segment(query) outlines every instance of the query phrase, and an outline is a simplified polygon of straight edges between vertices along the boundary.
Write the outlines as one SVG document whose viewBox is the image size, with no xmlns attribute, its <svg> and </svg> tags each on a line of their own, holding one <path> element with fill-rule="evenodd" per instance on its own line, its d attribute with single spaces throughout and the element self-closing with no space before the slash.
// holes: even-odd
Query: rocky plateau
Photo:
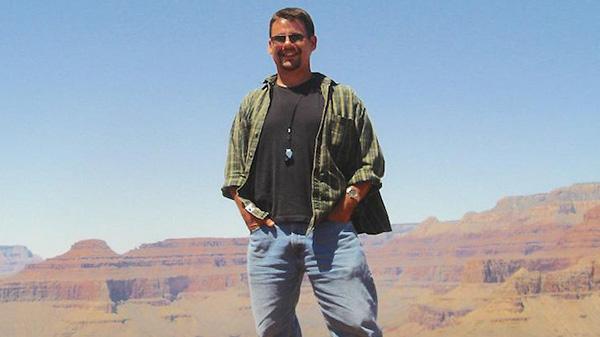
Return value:
<svg viewBox="0 0 600 337">
<path fill-rule="evenodd" d="M 15 274 L 24 269 L 26 265 L 34 264 L 42 261 L 42 258 L 33 254 L 26 246 L 0 246 L 0 278 L 9 276 Z"/>
<path fill-rule="evenodd" d="M 490 210 L 466 213 L 460 220 L 443 222 L 432 217 L 419 224 L 395 225 L 392 233 L 361 237 L 380 295 L 380 321 L 387 336 L 567 336 L 599 336 L 600 329 L 592 323 L 600 318 L 600 183 L 586 183 L 557 189 L 547 193 L 503 198 Z M 0 326 L 11 325 L 3 335 L 20 337 L 65 335 L 72 336 L 252 336 L 253 332 L 246 282 L 246 238 L 188 238 L 167 240 L 143 245 L 124 254 L 116 254 L 103 240 L 86 240 L 75 243 L 66 253 L 25 267 L 18 273 L 0 279 L 0 318 Z M 306 336 L 325 335 L 324 325 L 310 292 L 310 285 L 305 281 L 298 310 Z M 23 311 L 37 313 L 42 321 L 51 313 L 59 316 L 51 328 L 44 329 L 24 317 Z M 6 255 L 0 255 L 0 266 L 6 265 Z M 235 323 L 227 317 L 238 317 Z"/>
</svg>

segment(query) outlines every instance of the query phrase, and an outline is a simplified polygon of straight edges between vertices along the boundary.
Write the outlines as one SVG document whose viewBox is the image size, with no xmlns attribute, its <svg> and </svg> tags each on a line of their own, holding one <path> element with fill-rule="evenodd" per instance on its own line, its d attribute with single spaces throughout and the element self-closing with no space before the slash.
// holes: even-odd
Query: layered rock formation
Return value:
<svg viewBox="0 0 600 337">
<path fill-rule="evenodd" d="M 593 308 L 600 307 L 600 250 L 600 184 L 579 184 L 542 194 L 501 199 L 493 209 L 479 213 L 471 212 L 458 221 L 443 222 L 433 217 L 416 226 L 412 224 L 394 226 L 394 232 L 372 237 L 361 237 L 381 295 L 381 321 L 387 336 L 468 336 L 467 328 L 483 336 L 503 336 L 491 326 L 514 327 L 528 331 L 544 331 L 530 336 L 554 336 L 552 332 L 538 327 L 547 324 L 545 316 L 560 321 L 561 315 L 537 312 L 547 303 L 562 301 L 575 308 L 582 306 L 583 326 L 593 326 L 588 321 L 600 316 Z M 0 306 L 25 306 L 29 303 L 61 303 L 70 308 L 76 303 L 91 302 L 111 315 L 98 320 L 112 326 L 147 319 L 123 313 L 129 307 L 162 315 L 154 329 L 168 331 L 168 326 L 219 326 L 224 335 L 251 336 L 253 332 L 241 327 L 225 334 L 227 322 L 210 315 L 211 306 L 227 315 L 249 315 L 245 268 L 247 239 L 193 238 L 189 239 L 171 239 L 141 246 L 122 255 L 116 254 L 101 240 L 87 240 L 76 243 L 64 254 L 26 268 L 18 274 L 0 281 Z M 239 302 L 232 312 L 225 312 L 220 296 L 226 296 L 228 303 Z M 201 314 L 194 312 L 195 303 L 205 303 L 207 309 Z M 194 337 L 198 335 L 182 329 L 178 335 Z M 205 322 L 203 314 L 214 318 L 215 322 Z M 305 315 L 320 321 L 319 313 Z M 570 330 L 556 330 L 568 336 Z M 300 305 L 300 312 L 311 312 Z M 150 310 L 148 306 L 166 308 Z M 585 331 L 573 330 L 585 336 Z M 304 292 L 310 291 L 306 282 Z"/>
<path fill-rule="evenodd" d="M 600 255 L 592 257 L 588 257 L 581 260 L 576 264 L 564 270 L 556 271 L 548 273 L 534 272 L 529 271 L 523 268 L 509 279 L 507 283 L 515 288 L 518 295 L 560 294 L 578 297 L 588 295 L 592 292 L 600 291 L 600 275 L 599 271 L 600 265 Z"/>
<path fill-rule="evenodd" d="M 193 292 L 218 290 L 236 285 L 245 280 L 245 261 L 246 239 L 173 239 L 142 246 L 125 254 L 120 255 L 111 250 L 105 242 L 100 240 L 87 240 L 75 243 L 67 253 L 34 265 L 30 265 L 17 275 L 0 283 L 0 301 L 79 300 L 110 300 L 116 303 L 131 299 L 154 298 L 174 299 L 183 291 Z"/>
<path fill-rule="evenodd" d="M 413 282 L 458 282 L 462 281 L 485 282 L 501 282 L 521 267 L 542 272 L 564 269 L 597 248 L 600 241 L 600 231 L 597 219 L 600 208 L 600 184 L 578 184 L 567 188 L 558 189 L 549 193 L 523 197 L 511 197 L 500 200 L 495 208 L 479 213 L 469 212 L 459 221 L 441 222 L 435 218 L 429 218 L 412 231 L 404 235 L 397 235 L 384 245 L 370 252 L 369 258 L 374 268 L 386 278 L 393 278 L 389 261 L 399 261 L 394 271 L 401 271 L 396 277 Z"/>
<path fill-rule="evenodd" d="M 27 247 L 23 246 L 0 246 L 0 277 L 5 277 L 16 273 L 22 270 L 26 265 L 33 264 L 37 263 L 42 261 L 42 258 L 33 254 Z"/>
</svg>

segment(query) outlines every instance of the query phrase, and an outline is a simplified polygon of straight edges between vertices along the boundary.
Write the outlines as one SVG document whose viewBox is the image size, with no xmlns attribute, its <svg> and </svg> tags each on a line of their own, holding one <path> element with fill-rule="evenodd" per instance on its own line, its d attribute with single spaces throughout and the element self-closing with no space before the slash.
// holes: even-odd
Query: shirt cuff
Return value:
<svg viewBox="0 0 600 337">
<path fill-rule="evenodd" d="M 241 200 L 243 201 L 245 210 L 250 213 L 255 217 L 260 219 L 263 220 L 269 215 L 269 213 L 262 210 L 258 207 L 252 202 L 248 200 Z"/>
</svg>

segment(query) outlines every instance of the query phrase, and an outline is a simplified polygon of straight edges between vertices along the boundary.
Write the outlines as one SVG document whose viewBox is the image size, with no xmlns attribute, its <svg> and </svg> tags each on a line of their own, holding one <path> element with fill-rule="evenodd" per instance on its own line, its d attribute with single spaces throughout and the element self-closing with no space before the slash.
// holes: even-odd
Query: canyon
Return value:
<svg viewBox="0 0 600 337">
<path fill-rule="evenodd" d="M 0 246 L 0 278 L 9 276 L 15 274 L 24 269 L 26 265 L 38 263 L 42 261 L 42 258 L 33 254 L 27 247 L 16 245 L 14 246 Z"/>
<path fill-rule="evenodd" d="M 600 183 L 584 183 L 556 189 L 547 193 L 501 198 L 493 208 L 482 212 L 469 212 L 456 221 L 440 221 L 433 216 L 418 224 L 397 224 L 391 233 L 374 236 L 360 236 L 377 284 L 380 301 L 379 320 L 386 336 L 584 336 L 599 336 L 600 330 L 594 323 L 600 319 Z M 84 240 L 76 243 L 64 254 L 41 261 L 31 261 L 20 270 L 0 278 L 0 332 L 6 337 L 85 336 L 168 336 L 211 337 L 254 336 L 245 271 L 247 238 L 182 238 L 145 244 L 123 254 L 117 254 L 102 240 Z M 304 282 L 298 312 L 304 333 L 307 337 L 328 335 L 308 282 Z M 0 255 L 0 267 L 5 266 L 6 255 Z"/>
</svg>

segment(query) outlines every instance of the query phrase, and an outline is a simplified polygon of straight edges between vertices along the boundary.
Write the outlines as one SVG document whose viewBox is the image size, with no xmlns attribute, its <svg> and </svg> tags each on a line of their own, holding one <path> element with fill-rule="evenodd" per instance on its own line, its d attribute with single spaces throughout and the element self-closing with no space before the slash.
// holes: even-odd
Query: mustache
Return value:
<svg viewBox="0 0 600 337">
<path fill-rule="evenodd" d="M 294 52 L 298 53 L 300 52 L 300 48 L 297 48 L 297 47 L 293 45 L 288 45 L 290 46 L 281 46 L 281 47 L 277 49 L 277 53 Z"/>
<path fill-rule="evenodd" d="M 287 49 L 289 50 L 281 50 L 277 52 L 277 55 L 281 56 L 285 56 L 285 54 L 298 55 L 302 53 L 298 50 L 291 50 Z"/>
</svg>

